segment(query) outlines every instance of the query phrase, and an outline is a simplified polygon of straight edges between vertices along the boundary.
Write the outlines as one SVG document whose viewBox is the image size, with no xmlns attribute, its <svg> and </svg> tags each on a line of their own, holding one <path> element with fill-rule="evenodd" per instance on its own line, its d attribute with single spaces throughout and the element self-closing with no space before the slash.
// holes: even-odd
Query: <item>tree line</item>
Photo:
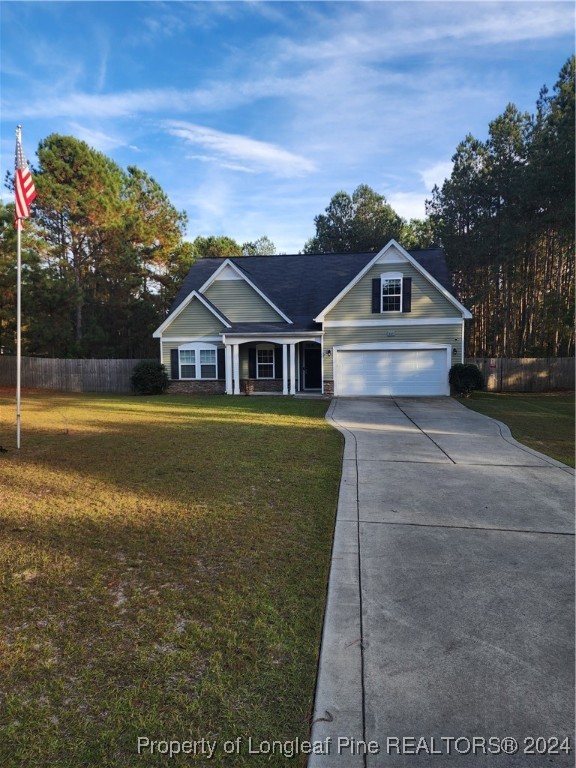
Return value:
<svg viewBox="0 0 576 768">
<path fill-rule="evenodd" d="M 534 114 L 522 113 L 512 104 L 489 125 L 489 138 L 483 142 L 469 135 L 457 146 L 451 175 L 440 188 L 436 187 L 427 206 L 428 219 L 437 240 L 445 249 L 457 293 L 473 314 L 473 320 L 467 323 L 467 351 L 470 356 L 521 357 L 574 356 L 574 277 L 575 61 L 573 57 L 565 64 L 551 93 L 545 87 L 541 90 Z"/>
<path fill-rule="evenodd" d="M 302 253 L 375 252 L 393 237 L 408 249 L 443 246 L 459 299 L 472 310 L 474 320 L 467 322 L 467 353 L 471 356 L 561 356 L 574 354 L 574 62 L 572 58 L 563 68 L 551 94 L 543 87 L 534 114 L 520 113 L 512 103 L 489 126 L 486 142 L 468 136 L 457 146 L 451 175 L 427 202 L 426 219 L 406 221 L 396 213 L 383 196 L 362 183 L 352 193 L 336 192 L 325 211 L 314 218 L 315 235 L 305 243 Z M 151 333 L 160 324 L 192 263 L 198 258 L 276 254 L 275 244 L 266 236 L 241 244 L 227 236 L 212 236 L 186 240 L 187 214 L 176 210 L 158 183 L 135 165 L 123 170 L 109 158 L 73 137 L 53 134 L 40 143 L 33 173 L 38 194 L 22 237 L 23 277 L 23 354 L 57 357 L 156 357 L 158 346 Z M 16 247 L 12 205 L 0 205 L 0 351 L 11 354 L 15 348 Z M 13 187 L 13 179 L 7 173 L 7 187 Z"/>
<path fill-rule="evenodd" d="M 37 196 L 22 234 L 22 281 L 23 309 L 22 346 L 24 354 L 57 357 L 109 357 L 128 358 L 157 356 L 157 343 L 152 337 L 153 330 L 161 323 L 179 287 L 195 259 L 210 256 L 237 256 L 275 253 L 275 245 L 265 236 L 241 245 L 228 236 L 198 237 L 192 242 L 185 240 L 187 215 L 175 209 L 157 181 L 134 165 L 124 170 L 106 156 L 73 137 L 53 134 L 40 143 L 37 154 L 38 162 L 33 171 Z M 13 205 L 0 204 L 0 353 L 13 354 L 15 350 L 16 236 L 13 224 Z M 7 173 L 7 186 L 13 191 L 13 177 Z"/>
</svg>

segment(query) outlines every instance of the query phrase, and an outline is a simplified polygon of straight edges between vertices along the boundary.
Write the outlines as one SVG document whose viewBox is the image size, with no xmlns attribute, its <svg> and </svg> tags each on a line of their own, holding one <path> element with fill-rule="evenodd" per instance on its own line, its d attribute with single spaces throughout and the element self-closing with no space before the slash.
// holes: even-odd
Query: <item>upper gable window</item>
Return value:
<svg viewBox="0 0 576 768">
<path fill-rule="evenodd" d="M 403 275 L 398 273 L 398 274 L 381 275 L 381 285 L 382 289 L 381 296 L 381 312 L 402 312 L 402 285 Z"/>
<path fill-rule="evenodd" d="M 379 278 L 374 278 L 372 282 L 372 312 L 377 314 L 388 313 L 405 313 L 411 311 L 411 286 L 412 280 L 399 272 L 389 272 L 387 273 L 382 273 Z"/>
</svg>

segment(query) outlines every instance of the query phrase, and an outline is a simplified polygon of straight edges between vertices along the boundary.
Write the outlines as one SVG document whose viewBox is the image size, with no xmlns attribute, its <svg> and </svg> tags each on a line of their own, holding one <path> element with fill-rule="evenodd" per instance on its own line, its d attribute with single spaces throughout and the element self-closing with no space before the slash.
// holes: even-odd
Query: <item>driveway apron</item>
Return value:
<svg viewBox="0 0 576 768">
<path fill-rule="evenodd" d="M 333 400 L 327 417 L 345 436 L 345 449 L 316 697 L 309 768 L 384 768 L 436 766 L 519 768 L 574 765 L 574 470 L 515 442 L 506 426 L 468 409 L 451 398 L 342 398 Z"/>
</svg>

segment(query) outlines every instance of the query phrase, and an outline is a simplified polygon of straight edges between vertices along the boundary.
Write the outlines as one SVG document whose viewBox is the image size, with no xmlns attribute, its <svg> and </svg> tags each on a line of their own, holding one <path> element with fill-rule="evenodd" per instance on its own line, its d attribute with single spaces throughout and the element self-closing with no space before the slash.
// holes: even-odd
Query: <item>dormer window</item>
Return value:
<svg viewBox="0 0 576 768">
<path fill-rule="evenodd" d="M 374 278 L 372 282 L 372 312 L 377 314 L 392 313 L 405 313 L 411 311 L 411 285 L 412 281 L 410 277 L 405 277 L 401 272 L 389 272 L 387 273 L 382 273 L 379 278 Z"/>
</svg>

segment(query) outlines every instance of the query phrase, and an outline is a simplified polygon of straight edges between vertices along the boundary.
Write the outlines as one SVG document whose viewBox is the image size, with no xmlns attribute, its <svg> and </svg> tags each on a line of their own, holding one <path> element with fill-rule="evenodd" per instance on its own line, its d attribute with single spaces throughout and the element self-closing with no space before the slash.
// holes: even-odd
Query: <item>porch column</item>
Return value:
<svg viewBox="0 0 576 768">
<path fill-rule="evenodd" d="M 295 343 L 291 343 L 290 346 L 290 393 L 295 395 L 296 389 L 296 347 Z"/>
<path fill-rule="evenodd" d="M 234 343 L 233 348 L 233 395 L 240 395 L 240 375 L 239 352 L 239 345 Z"/>
<path fill-rule="evenodd" d="M 226 343 L 225 348 L 225 370 L 226 390 L 226 394 L 230 395 L 233 394 L 233 387 L 232 354 L 232 345 Z"/>
<path fill-rule="evenodd" d="M 288 386 L 288 347 L 287 343 L 282 345 L 283 361 L 283 394 L 287 395 L 289 391 Z"/>
</svg>

